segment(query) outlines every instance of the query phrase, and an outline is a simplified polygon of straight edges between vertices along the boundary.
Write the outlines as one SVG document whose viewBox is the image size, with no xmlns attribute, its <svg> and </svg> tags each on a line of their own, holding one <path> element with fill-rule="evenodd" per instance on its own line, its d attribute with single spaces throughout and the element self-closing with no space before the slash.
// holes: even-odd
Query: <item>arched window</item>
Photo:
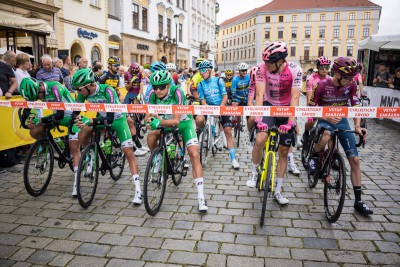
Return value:
<svg viewBox="0 0 400 267">
<path fill-rule="evenodd" d="M 93 63 L 95 61 L 101 61 L 101 54 L 99 48 L 96 46 L 95 45 L 92 49 L 91 54 L 91 62 Z"/>
</svg>

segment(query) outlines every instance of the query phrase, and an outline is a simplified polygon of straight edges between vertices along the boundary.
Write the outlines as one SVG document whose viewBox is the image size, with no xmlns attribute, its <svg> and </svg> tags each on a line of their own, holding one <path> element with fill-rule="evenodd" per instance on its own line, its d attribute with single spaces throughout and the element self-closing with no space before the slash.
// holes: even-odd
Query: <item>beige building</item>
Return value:
<svg viewBox="0 0 400 267">
<path fill-rule="evenodd" d="M 327 0 L 323 1 L 305 0 L 288 1 L 282 0 L 275 0 L 270 3 L 261 7 L 257 8 L 225 21 L 221 24 L 217 40 L 217 56 L 218 64 L 227 68 L 235 68 L 239 62 L 245 62 L 252 66 L 262 61 L 261 53 L 270 42 L 277 41 L 284 41 L 288 47 L 288 56 L 287 60 L 299 64 L 305 69 L 313 67 L 316 59 L 323 55 L 332 58 L 340 56 L 347 56 L 356 57 L 357 43 L 373 34 L 377 33 L 381 7 L 367 0 L 355 0 L 351 1 L 341 0 Z"/>
</svg>

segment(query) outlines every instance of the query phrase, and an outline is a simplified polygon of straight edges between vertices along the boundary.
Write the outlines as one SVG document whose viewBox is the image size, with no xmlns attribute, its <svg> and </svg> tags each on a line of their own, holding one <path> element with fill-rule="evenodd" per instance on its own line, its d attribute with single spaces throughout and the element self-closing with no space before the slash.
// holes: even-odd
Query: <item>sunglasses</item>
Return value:
<svg viewBox="0 0 400 267">
<path fill-rule="evenodd" d="M 111 66 L 115 67 L 119 67 L 121 65 L 119 64 L 114 64 Z"/>
<path fill-rule="evenodd" d="M 202 74 L 206 73 L 208 70 L 209 69 L 201 69 L 198 71 Z"/>
<path fill-rule="evenodd" d="M 278 61 L 265 61 L 264 60 L 265 64 L 271 65 L 276 63 Z"/>
<path fill-rule="evenodd" d="M 346 80 L 351 81 L 354 79 L 354 76 L 342 76 L 342 78 Z"/>
<path fill-rule="evenodd" d="M 77 88 L 76 91 L 81 92 L 83 88 L 87 89 L 89 92 L 89 88 L 87 87 L 88 85 L 88 84 Z"/>
<path fill-rule="evenodd" d="M 239 70 L 239 72 L 246 72 L 247 74 L 247 69 L 245 70 Z"/>
<path fill-rule="evenodd" d="M 165 90 L 167 85 L 157 85 L 153 86 L 153 88 L 154 91 L 161 90 L 159 91 Z"/>
<path fill-rule="evenodd" d="M 318 66 L 318 70 L 329 70 L 330 68 L 330 66 L 328 65 L 320 65 L 322 66 Z"/>
<path fill-rule="evenodd" d="M 226 75 L 226 77 L 232 77 L 232 75 Z"/>
</svg>

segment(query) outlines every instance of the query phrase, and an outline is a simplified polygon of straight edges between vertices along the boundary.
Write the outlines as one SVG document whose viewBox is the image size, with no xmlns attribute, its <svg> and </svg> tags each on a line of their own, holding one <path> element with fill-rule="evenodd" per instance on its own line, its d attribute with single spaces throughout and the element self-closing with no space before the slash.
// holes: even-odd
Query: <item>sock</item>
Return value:
<svg viewBox="0 0 400 267">
<path fill-rule="evenodd" d="M 281 189 L 283 182 L 284 179 L 282 178 L 277 178 L 277 184 L 275 188 L 275 192 L 281 192 Z"/>
<path fill-rule="evenodd" d="M 361 186 L 353 186 L 354 193 L 355 197 L 355 202 L 357 202 L 361 201 L 361 192 L 362 194 Z"/>
<path fill-rule="evenodd" d="M 134 142 L 136 146 L 136 147 L 140 149 L 142 146 L 138 137 L 136 136 L 138 135 L 134 135 L 133 134 L 132 139 Z"/>
<path fill-rule="evenodd" d="M 253 173 L 257 173 L 258 165 L 259 164 L 256 164 L 252 163 L 252 171 Z"/>
<path fill-rule="evenodd" d="M 73 168 L 74 172 L 74 186 L 76 186 L 77 182 L 77 175 L 78 167 L 75 167 Z"/>
<path fill-rule="evenodd" d="M 233 148 L 229 148 L 229 151 L 228 149 L 231 161 L 233 161 L 235 158 L 235 149 Z"/>
<path fill-rule="evenodd" d="M 294 164 L 293 153 L 291 152 L 289 153 L 288 154 L 288 166 L 293 166 Z"/>
<path fill-rule="evenodd" d="M 195 177 L 194 182 L 197 188 L 198 196 L 199 199 L 204 199 L 204 188 L 203 177 L 199 177 L 201 178 L 196 178 Z"/>
<path fill-rule="evenodd" d="M 140 175 L 136 174 L 132 176 L 132 178 L 134 182 L 135 187 L 135 191 L 141 193 L 140 182 L 139 176 Z"/>
</svg>

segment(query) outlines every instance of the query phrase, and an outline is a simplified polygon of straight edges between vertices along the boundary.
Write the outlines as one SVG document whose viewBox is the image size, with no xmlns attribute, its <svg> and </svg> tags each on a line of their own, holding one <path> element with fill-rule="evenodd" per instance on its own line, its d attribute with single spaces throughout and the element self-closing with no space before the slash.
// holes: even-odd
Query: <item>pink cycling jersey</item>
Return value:
<svg viewBox="0 0 400 267">
<path fill-rule="evenodd" d="M 132 83 L 132 85 L 130 89 L 127 91 L 138 94 L 140 90 L 140 84 L 142 80 L 143 76 L 143 75 L 140 71 L 138 74 L 134 74 L 129 72 L 126 72 L 124 77 L 126 85 L 127 84 Z"/>
<path fill-rule="evenodd" d="M 356 90 L 357 88 L 355 82 L 351 82 L 348 86 L 335 86 L 331 79 L 326 79 L 320 82 L 314 87 L 309 103 L 310 106 L 348 106 L 348 102 L 350 101 L 351 106 L 356 106 L 360 103 L 356 94 Z"/>
<path fill-rule="evenodd" d="M 259 69 L 256 76 L 256 85 L 260 83 L 264 84 L 265 86 L 264 100 L 275 106 L 287 106 L 290 104 L 291 96 L 291 88 L 301 88 L 302 82 L 302 71 L 300 67 L 293 63 L 285 62 L 286 65 L 281 73 L 273 73 L 267 70 L 265 62 L 258 65 Z"/>
<path fill-rule="evenodd" d="M 307 78 L 306 83 L 306 92 L 312 92 L 312 91 L 316 84 L 322 80 L 326 79 L 330 77 L 331 76 L 327 75 L 323 78 L 317 73 L 313 73 Z"/>
</svg>

